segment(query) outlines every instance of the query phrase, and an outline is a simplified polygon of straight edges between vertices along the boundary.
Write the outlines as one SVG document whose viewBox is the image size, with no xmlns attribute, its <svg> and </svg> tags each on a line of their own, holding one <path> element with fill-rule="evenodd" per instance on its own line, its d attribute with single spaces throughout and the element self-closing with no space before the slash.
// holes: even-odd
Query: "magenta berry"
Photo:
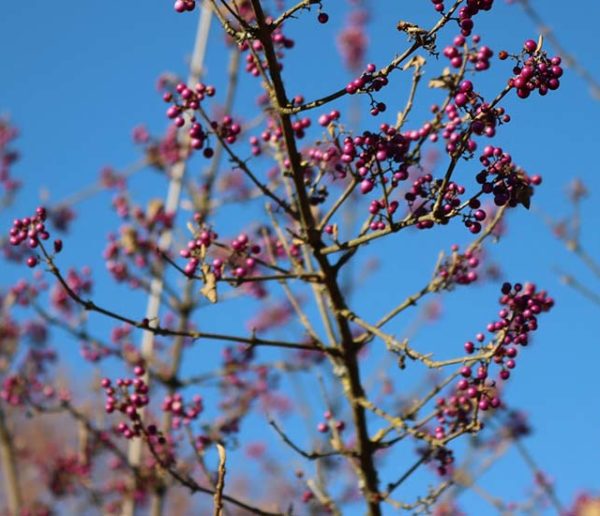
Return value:
<svg viewBox="0 0 600 516">
<path fill-rule="evenodd" d="M 537 43 L 533 40 L 530 39 L 525 41 L 524 45 L 523 45 L 525 50 L 529 53 L 533 53 L 536 49 L 537 47 Z"/>
<path fill-rule="evenodd" d="M 329 427 L 326 423 L 322 422 L 317 425 L 317 431 L 321 433 L 326 433 L 329 431 Z"/>
</svg>

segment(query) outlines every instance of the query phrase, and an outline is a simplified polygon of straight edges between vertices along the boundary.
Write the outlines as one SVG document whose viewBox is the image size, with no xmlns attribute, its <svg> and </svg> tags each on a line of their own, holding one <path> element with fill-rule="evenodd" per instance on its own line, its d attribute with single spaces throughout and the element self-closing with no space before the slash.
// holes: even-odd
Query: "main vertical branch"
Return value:
<svg viewBox="0 0 600 516">
<path fill-rule="evenodd" d="M 171 357 L 170 372 L 167 378 L 168 382 L 167 395 L 174 395 L 175 387 L 172 381 L 178 378 L 183 357 L 185 337 L 183 335 L 188 328 L 194 305 L 194 282 L 188 281 L 185 285 L 182 298 L 178 312 L 179 317 L 178 330 L 182 333 L 174 339 L 171 350 Z M 206 176 L 201 195 L 195 199 L 195 210 L 200 216 L 201 221 L 206 222 L 210 215 L 213 192 L 223 153 L 223 145 L 218 142 Z M 232 110 L 238 83 L 239 51 L 235 46 L 231 52 L 229 67 L 229 75 L 228 88 L 223 112 L 229 116 Z M 162 515 L 167 491 L 166 485 L 161 485 L 151 498 L 150 515 Z M 161 427 L 164 434 L 170 433 L 173 416 L 172 412 L 166 411 L 163 415 Z"/>
<path fill-rule="evenodd" d="M 366 501 L 369 515 L 376 516 L 381 514 L 378 476 L 374 461 L 374 447 L 369 437 L 365 408 L 358 401 L 364 397 L 358 361 L 358 347 L 354 341 L 348 321 L 342 314 L 347 307 L 337 277 L 337 272 L 321 251 L 324 246 L 313 215 L 304 183 L 304 171 L 298 150 L 290 116 L 287 112 L 288 100 L 271 36 L 272 26 L 267 24 L 260 0 L 251 0 L 256 19 L 259 38 L 264 50 L 273 89 L 268 92 L 282 128 L 283 136 L 290 164 L 302 234 L 324 276 L 324 283 L 340 337 L 339 347 L 341 354 L 341 363 L 344 367 L 346 374 L 343 380 L 345 393 L 351 407 L 353 423 L 356 434 L 356 454 L 359 460 L 354 465 L 359 481 L 360 487 Z"/>
</svg>

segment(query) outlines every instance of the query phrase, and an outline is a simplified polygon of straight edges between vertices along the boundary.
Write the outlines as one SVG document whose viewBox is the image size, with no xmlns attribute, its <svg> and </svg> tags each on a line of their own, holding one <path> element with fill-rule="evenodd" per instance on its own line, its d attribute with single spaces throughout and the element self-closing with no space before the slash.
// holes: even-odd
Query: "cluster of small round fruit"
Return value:
<svg viewBox="0 0 600 516">
<path fill-rule="evenodd" d="M 450 60 L 450 65 L 454 68 L 459 68 L 463 66 L 464 60 L 473 65 L 474 71 L 483 71 L 490 68 L 490 60 L 494 53 L 491 48 L 485 45 L 477 46 L 464 52 L 464 47 L 467 40 L 463 35 L 458 35 L 453 40 L 452 44 L 445 47 L 442 54 Z M 476 46 L 480 43 L 481 39 L 479 35 L 474 35 L 471 39 Z"/>
<path fill-rule="evenodd" d="M 532 40 L 528 40 L 524 42 L 523 51 L 523 55 L 517 57 L 519 63 L 513 70 L 515 76 L 509 80 L 508 85 L 516 89 L 517 96 L 524 99 L 530 96 L 531 92 L 537 90 L 540 95 L 544 96 L 551 90 L 557 90 L 560 85 L 560 78 L 563 74 L 563 70 L 561 66 L 561 58 L 556 56 L 549 58 L 546 53 L 540 49 L 538 43 Z M 501 53 L 500 58 L 507 58 L 509 54 Z"/>
<path fill-rule="evenodd" d="M 461 29 L 461 34 L 468 37 L 471 33 L 474 26 L 473 17 L 481 11 L 489 11 L 493 5 L 493 0 L 467 0 L 466 5 L 459 9 L 459 25 Z"/>
<path fill-rule="evenodd" d="M 175 91 L 168 91 L 163 94 L 163 100 L 171 104 L 167 110 L 166 114 L 168 118 L 172 119 L 175 127 L 182 127 L 187 123 L 183 112 L 188 111 L 193 112 L 199 108 L 201 102 L 207 97 L 213 97 L 216 92 L 214 87 L 200 82 L 196 84 L 194 88 L 190 88 L 182 82 L 176 84 Z M 207 132 L 192 113 L 189 119 L 189 128 L 188 132 L 190 139 L 190 147 L 195 150 L 199 150 L 204 149 L 203 154 L 206 158 L 213 157 L 214 151 L 206 145 L 208 138 Z M 232 140 L 233 143 L 237 136 L 241 131 L 239 124 L 235 124 L 231 118 L 226 116 L 223 120 L 222 124 L 218 124 L 215 120 L 211 124 L 211 128 L 215 131 L 219 131 L 223 134 L 226 141 Z"/>
<path fill-rule="evenodd" d="M 19 246 L 24 243 L 30 249 L 36 249 L 42 241 L 48 240 L 50 236 L 45 224 L 47 216 L 47 210 L 43 207 L 37 207 L 34 215 L 20 219 L 15 219 L 9 233 L 9 243 L 13 246 Z M 26 260 L 28 267 L 34 267 L 41 261 L 37 255 L 29 255 Z M 54 241 L 54 252 L 57 253 L 61 251 L 63 246 L 62 240 L 58 239 Z"/>
<path fill-rule="evenodd" d="M 181 13 L 186 12 L 190 12 L 194 10 L 196 6 L 196 1 L 194 0 L 176 0 L 173 7 L 176 12 Z"/>
<path fill-rule="evenodd" d="M 149 404 L 149 387 L 142 377 L 145 375 L 146 371 L 142 366 L 136 366 L 134 369 L 135 378 L 121 378 L 117 379 L 114 386 L 110 378 L 102 378 L 101 385 L 106 395 L 105 412 L 110 413 L 118 411 L 127 416 L 130 420 L 130 424 L 123 421 L 117 425 L 116 430 L 126 438 L 129 439 L 141 436 L 143 431 L 139 410 Z"/>
<path fill-rule="evenodd" d="M 449 288 L 455 284 L 462 285 L 467 285 L 478 280 L 478 275 L 476 271 L 480 264 L 479 254 L 477 250 L 468 249 L 463 253 L 459 253 L 459 246 L 455 244 L 452 247 L 452 252 L 451 256 L 447 257 L 438 269 L 438 275 L 443 281 L 444 288 Z M 478 215 L 482 221 L 485 217 L 485 212 L 481 209 L 482 213 Z"/>
<path fill-rule="evenodd" d="M 204 409 L 202 396 L 198 395 L 194 395 L 191 403 L 186 406 L 180 393 L 174 393 L 176 394 L 166 396 L 161 407 L 164 412 L 168 412 L 173 415 L 172 426 L 174 430 L 178 428 L 182 425 L 188 425 L 200 415 Z"/>
<path fill-rule="evenodd" d="M 498 206 L 508 205 L 514 207 L 519 204 L 529 207 L 530 198 L 533 194 L 533 187 L 541 184 L 543 178 L 539 175 L 528 175 L 512 161 L 512 157 L 500 147 L 486 146 L 479 160 L 486 168 L 476 175 L 476 181 L 480 184 L 483 193 L 491 193 L 494 197 L 494 203 Z"/>
</svg>

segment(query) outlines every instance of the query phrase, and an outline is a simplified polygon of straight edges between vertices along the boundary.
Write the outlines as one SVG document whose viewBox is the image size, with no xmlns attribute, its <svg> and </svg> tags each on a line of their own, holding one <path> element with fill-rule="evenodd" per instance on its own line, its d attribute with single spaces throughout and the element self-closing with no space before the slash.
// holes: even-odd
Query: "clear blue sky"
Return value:
<svg viewBox="0 0 600 516">
<path fill-rule="evenodd" d="M 13 172 L 25 185 L 14 208 L 0 214 L 0 227 L 7 231 L 13 216 L 28 214 L 39 202 L 41 190 L 49 190 L 52 202 L 61 199 L 96 181 L 100 169 L 107 163 L 121 169 L 137 160 L 140 154 L 131 142 L 131 128 L 143 122 L 156 134 L 166 127 L 163 104 L 154 85 L 159 74 L 170 70 L 184 75 L 195 32 L 196 14 L 176 15 L 169 0 L 138 2 L 29 1 L 0 4 L 0 113 L 7 113 L 22 132 L 16 145 L 23 157 Z M 542 212 L 557 218 L 569 212 L 563 191 L 574 177 L 580 177 L 592 192 L 583 210 L 583 238 L 593 255 L 600 257 L 599 211 L 594 209 L 600 190 L 599 172 L 595 155 L 599 137 L 600 101 L 592 100 L 583 81 L 568 71 L 558 92 L 520 102 L 513 94 L 504 104 L 513 119 L 497 139 L 529 171 L 544 175 L 530 212 L 521 209 L 510 215 L 508 236 L 489 250 L 509 281 L 533 281 L 548 289 L 557 301 L 556 309 L 542 317 L 533 347 L 525 350 L 507 390 L 512 404 L 527 410 L 535 433 L 526 443 L 543 469 L 556 479 L 559 497 L 567 505 L 580 489 L 600 489 L 598 482 L 600 415 L 598 408 L 600 350 L 595 326 L 600 310 L 560 283 L 555 269 L 577 273 L 586 284 L 600 292 L 600 283 L 553 238 L 543 220 Z M 469 242 L 465 231 L 450 228 L 446 234 L 409 232 L 388 243 L 374 246 L 364 256 L 377 254 L 381 262 L 392 261 L 375 274 L 352 302 L 367 316 L 376 316 L 402 294 L 408 294 L 426 281 L 440 249 L 447 249 L 452 241 Z M 344 15 L 345 1 L 323 1 L 332 21 L 328 26 L 289 24 L 290 34 L 299 41 L 298 51 L 287 52 L 286 77 L 292 93 L 308 91 L 309 99 L 345 84 L 350 76 L 336 62 L 336 51 L 330 42 Z M 91 264 L 98 280 L 95 299 L 127 310 L 136 305 L 121 287 L 117 292 L 106 278 L 101 256 L 107 232 L 116 226 L 116 218 L 109 212 L 110 195 L 104 193 L 76 207 L 80 218 L 67 237 L 60 265 Z M 424 328 L 415 342 L 422 347 L 447 341 L 457 348 L 496 314 L 497 285 L 487 285 L 453 293 L 445 299 L 441 322 Z M 563 2 L 533 1 L 565 46 L 599 79 L 600 63 L 592 36 L 596 33 L 600 4 L 587 0 L 565 7 Z M 405 45 L 402 37 L 388 20 L 428 20 L 432 11 L 428 1 L 372 0 L 374 16 L 369 28 L 373 44 L 367 58 L 381 66 Z M 493 49 L 516 49 L 523 40 L 538 35 L 518 7 L 497 0 L 493 13 L 478 16 L 476 30 Z M 513 454 L 482 478 L 482 484 L 497 496 L 520 500 L 529 484 L 529 471 Z M 207 81 L 220 85 L 225 60 L 216 24 L 211 31 Z M 495 62 L 483 85 L 491 92 L 502 87 L 509 69 Z M 254 95 L 240 94 L 235 107 L 247 117 L 255 110 Z M 147 185 L 159 182 L 136 179 L 131 183 L 143 197 L 164 195 L 164 190 L 150 191 Z M 1 266 L 0 281 L 3 286 L 30 271 Z M 465 497 L 463 507 L 468 514 L 487 514 L 477 498 Z M 74 368 L 80 365 L 77 352 L 65 352 L 65 360 Z M 232 231 L 244 225 L 242 216 L 226 223 Z M 417 124 L 430 101 L 425 100 L 425 109 L 416 108 L 412 118 Z M 97 320 L 99 331 L 106 331 L 110 324 Z M 391 273 L 398 281 L 392 286 L 385 286 Z M 226 320 L 216 312 L 215 324 L 223 325 Z M 447 31 L 439 43 L 443 44 L 454 31 Z M 145 305 L 142 300 L 136 315 L 141 315 Z M 404 92 L 406 85 L 398 83 L 398 91 Z M 253 313 L 250 307 L 240 308 L 245 313 Z"/>
</svg>

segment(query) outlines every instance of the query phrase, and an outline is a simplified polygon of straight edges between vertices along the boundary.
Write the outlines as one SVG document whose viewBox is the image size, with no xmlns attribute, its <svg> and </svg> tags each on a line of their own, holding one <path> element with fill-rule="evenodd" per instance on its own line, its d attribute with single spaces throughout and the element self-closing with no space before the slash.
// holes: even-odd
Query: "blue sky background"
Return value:
<svg viewBox="0 0 600 516">
<path fill-rule="evenodd" d="M 165 106 L 155 88 L 157 76 L 168 70 L 184 75 L 195 32 L 196 14 L 176 15 L 169 0 L 138 2 L 29 1 L 0 3 L 0 111 L 9 114 L 22 133 L 16 144 L 23 157 L 12 172 L 25 184 L 13 209 L 0 213 L 0 227 L 7 231 L 13 218 L 28 213 L 38 205 L 41 191 L 48 189 L 51 201 L 58 201 L 96 181 L 103 165 L 123 168 L 140 158 L 131 140 L 131 128 L 143 122 L 157 135 L 166 128 Z M 543 174 L 544 184 L 537 191 L 531 211 L 517 210 L 510 214 L 508 236 L 488 248 L 509 281 L 533 281 L 549 290 L 558 302 L 553 312 L 543 316 L 533 345 L 522 353 L 507 389 L 511 404 L 527 409 L 535 434 L 525 442 L 540 466 L 555 479 L 558 495 L 567 506 L 581 489 L 598 489 L 600 413 L 598 409 L 600 351 L 597 333 L 598 308 L 560 283 L 556 268 L 577 274 L 583 282 L 600 292 L 600 283 L 553 237 L 544 222 L 542 212 L 559 219 L 570 211 L 563 192 L 574 177 L 582 178 L 591 193 L 583 209 L 583 239 L 592 255 L 600 257 L 600 241 L 598 237 L 600 181 L 595 153 L 599 139 L 600 102 L 592 99 L 583 80 L 567 71 L 558 92 L 521 101 L 511 94 L 503 104 L 513 119 L 494 140 L 509 149 L 516 161 L 529 171 Z M 457 225 L 444 232 L 406 232 L 369 247 L 363 257 L 377 256 L 384 265 L 356 295 L 352 303 L 365 318 L 376 317 L 427 281 L 439 251 L 454 242 L 468 244 L 468 233 Z M 310 13 L 306 24 L 290 23 L 287 30 L 297 42 L 297 49 L 286 52 L 285 77 L 291 93 L 302 92 L 310 99 L 346 84 L 351 75 L 339 64 L 333 39 L 343 19 L 346 1 L 323 1 L 332 23 L 321 27 Z M 109 282 L 100 257 L 109 231 L 117 228 L 117 219 L 110 211 L 110 194 L 103 193 L 77 206 L 78 220 L 65 240 L 65 251 L 58 262 L 63 267 L 90 263 L 97 279 L 94 299 L 139 317 L 146 308 L 143 298 Z M 488 284 L 455 292 L 445 297 L 441 322 L 423 327 L 414 343 L 421 349 L 437 349 L 447 342 L 460 353 L 463 342 L 479 330 L 497 313 L 497 285 Z M 600 77 L 597 47 L 591 36 L 596 33 L 600 4 L 587 0 L 566 8 L 562 2 L 533 2 L 563 43 L 594 76 Z M 428 25 L 434 16 L 429 1 L 372 0 L 373 17 L 369 27 L 372 44 L 367 59 L 381 66 L 406 45 L 390 20 L 406 19 Z M 476 30 L 493 49 L 517 50 L 523 40 L 538 36 L 519 8 L 496 0 L 493 13 L 477 16 Z M 516 455 L 509 455 L 480 480 L 496 496 L 512 499 L 523 498 L 531 475 Z M 206 81 L 221 86 L 226 57 L 222 50 L 221 34 L 215 23 L 210 34 Z M 255 111 L 256 82 L 244 75 L 235 108 L 247 118 Z M 164 196 L 165 184 L 150 171 L 130 182 L 141 197 Z M 491 94 L 503 86 L 511 67 L 494 61 L 492 71 L 481 76 L 481 89 Z M 403 104 L 408 81 L 399 75 L 386 93 L 389 107 Z M 408 125 L 417 126 L 434 98 L 423 87 Z M 29 273 L 24 267 L 1 266 L 0 281 L 4 286 Z M 243 211 L 233 209 L 223 223 L 227 235 L 244 227 Z M 465 495 L 462 506 L 468 514 L 494 513 L 476 497 Z M 230 313 L 211 310 L 211 323 L 220 328 L 229 323 Z M 73 371 L 82 365 L 77 351 L 65 351 L 63 358 Z M 95 317 L 97 333 L 106 332 L 112 324 Z M 408 317 L 392 329 L 400 335 L 411 324 Z M 245 316 L 253 313 L 252 306 L 238 304 L 235 309 Z M 445 44 L 455 33 L 453 29 L 444 31 L 438 43 Z M 273 437 L 273 453 L 287 453 Z M 429 64 L 433 76 L 445 62 Z"/>
</svg>

